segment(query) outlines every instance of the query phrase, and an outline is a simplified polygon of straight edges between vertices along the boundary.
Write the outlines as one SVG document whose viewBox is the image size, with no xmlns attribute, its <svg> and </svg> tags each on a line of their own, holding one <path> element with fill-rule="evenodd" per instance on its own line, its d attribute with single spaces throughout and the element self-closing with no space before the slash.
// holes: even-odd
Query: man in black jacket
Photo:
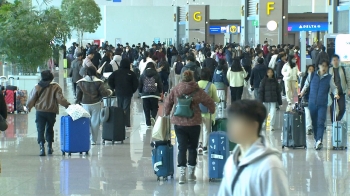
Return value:
<svg viewBox="0 0 350 196">
<path fill-rule="evenodd" d="M 211 52 L 207 52 L 206 54 L 207 58 L 203 61 L 202 69 L 203 68 L 207 67 L 210 71 L 211 75 L 210 79 L 211 78 L 212 78 L 213 75 L 216 68 L 217 68 L 218 64 L 215 59 L 211 58 Z"/>
<path fill-rule="evenodd" d="M 259 96 L 258 93 L 261 80 L 265 77 L 267 72 L 267 68 L 264 64 L 264 59 L 262 58 L 258 58 L 258 63 L 253 69 L 251 73 L 251 77 L 250 82 L 251 88 L 254 89 L 254 95 L 255 99 L 259 100 Z"/>
<path fill-rule="evenodd" d="M 138 80 L 136 74 L 132 71 L 130 69 L 131 61 L 127 58 L 126 58 L 121 61 L 120 65 L 120 69 L 119 69 L 115 71 L 109 76 L 108 83 L 111 88 L 114 92 L 117 97 L 118 107 L 122 108 L 124 109 L 125 117 L 125 125 L 128 129 L 129 128 L 131 127 L 130 116 L 130 108 L 131 100 L 133 95 L 136 91 L 138 87 Z"/>
<path fill-rule="evenodd" d="M 249 80 L 251 72 L 252 59 L 252 55 L 250 53 L 250 48 L 247 44 L 247 46 L 245 46 L 245 50 L 242 54 L 241 57 L 242 61 L 242 65 L 247 73 L 248 74 L 246 78 L 244 79 L 247 81 Z"/>
</svg>

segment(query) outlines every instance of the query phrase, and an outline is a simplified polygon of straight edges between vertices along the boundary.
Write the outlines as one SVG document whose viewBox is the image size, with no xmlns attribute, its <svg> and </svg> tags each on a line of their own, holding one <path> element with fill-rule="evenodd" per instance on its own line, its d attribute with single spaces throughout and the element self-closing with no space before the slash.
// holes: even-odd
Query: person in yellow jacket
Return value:
<svg viewBox="0 0 350 196">
<path fill-rule="evenodd" d="M 202 122 L 200 135 L 199 140 L 199 145 L 197 150 L 199 155 L 203 155 L 202 154 L 207 152 L 208 138 L 209 134 L 211 130 L 212 122 L 210 121 L 215 121 L 215 112 L 214 114 L 210 114 L 208 109 L 200 104 L 200 107 L 202 115 Z M 215 86 L 211 81 L 211 76 L 212 74 L 209 68 L 203 68 L 201 71 L 200 81 L 198 81 L 199 88 L 202 88 L 213 100 L 215 102 L 219 103 L 220 99 L 217 95 L 217 90 Z M 212 115 L 212 119 L 211 117 L 210 115 Z"/>
</svg>

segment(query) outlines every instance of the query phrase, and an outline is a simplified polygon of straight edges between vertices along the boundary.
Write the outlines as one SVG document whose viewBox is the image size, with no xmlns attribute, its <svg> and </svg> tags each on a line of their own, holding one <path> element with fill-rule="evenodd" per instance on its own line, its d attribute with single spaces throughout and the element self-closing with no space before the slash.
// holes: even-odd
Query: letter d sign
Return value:
<svg viewBox="0 0 350 196">
<path fill-rule="evenodd" d="M 267 15 L 270 15 L 271 11 L 275 9 L 274 6 L 275 2 L 267 2 Z"/>
<path fill-rule="evenodd" d="M 202 19 L 201 14 L 200 16 L 201 12 L 194 12 L 193 17 L 194 20 L 198 22 L 200 22 Z"/>
</svg>

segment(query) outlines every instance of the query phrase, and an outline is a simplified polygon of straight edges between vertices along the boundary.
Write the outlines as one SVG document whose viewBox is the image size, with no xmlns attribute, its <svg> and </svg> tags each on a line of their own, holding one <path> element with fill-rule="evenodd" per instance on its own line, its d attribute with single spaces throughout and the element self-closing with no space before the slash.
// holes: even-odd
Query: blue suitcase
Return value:
<svg viewBox="0 0 350 196">
<path fill-rule="evenodd" d="M 173 147 L 170 143 L 170 141 L 160 141 L 159 143 L 157 142 L 156 141 L 153 147 L 155 148 L 152 150 L 152 163 L 154 171 L 157 176 L 157 180 L 160 181 L 160 177 L 163 177 L 164 182 L 165 180 L 166 182 L 169 176 L 173 179 L 174 169 L 174 151 Z"/>
<path fill-rule="evenodd" d="M 90 195 L 90 191 L 89 187 L 91 175 L 90 174 L 91 169 L 90 166 L 90 162 L 88 159 L 82 158 L 74 158 L 72 159 L 63 159 L 60 163 L 60 189 L 61 195 Z"/>
<path fill-rule="evenodd" d="M 213 181 L 217 179 L 222 179 L 223 177 L 223 172 L 226 161 L 230 154 L 229 149 L 229 141 L 226 132 L 220 131 L 216 131 L 218 132 L 214 132 L 210 133 L 209 137 L 208 158 L 209 180 L 209 181 Z"/>
<path fill-rule="evenodd" d="M 87 155 L 90 148 L 90 119 L 88 118 L 81 118 L 75 121 L 74 122 L 70 116 L 62 116 L 61 119 L 61 147 L 62 155 L 66 155 L 64 154 L 68 152 L 70 157 L 71 153 L 78 153 L 82 154 L 84 151 Z"/>
</svg>

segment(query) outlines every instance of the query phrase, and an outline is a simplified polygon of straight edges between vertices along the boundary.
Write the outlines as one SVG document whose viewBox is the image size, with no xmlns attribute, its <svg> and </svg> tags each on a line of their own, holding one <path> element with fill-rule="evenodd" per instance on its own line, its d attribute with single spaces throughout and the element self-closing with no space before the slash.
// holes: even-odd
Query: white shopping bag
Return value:
<svg viewBox="0 0 350 196">
<path fill-rule="evenodd" d="M 77 120 L 84 117 L 89 118 L 92 116 L 80 105 L 76 104 L 77 105 L 70 105 L 66 110 L 67 114 L 72 117 L 73 121 Z"/>
<path fill-rule="evenodd" d="M 170 121 L 169 117 L 164 116 L 164 117 L 159 116 L 156 121 L 156 122 L 152 131 L 152 138 L 159 140 L 166 140 L 167 132 L 171 132 L 168 129 Z"/>
</svg>

